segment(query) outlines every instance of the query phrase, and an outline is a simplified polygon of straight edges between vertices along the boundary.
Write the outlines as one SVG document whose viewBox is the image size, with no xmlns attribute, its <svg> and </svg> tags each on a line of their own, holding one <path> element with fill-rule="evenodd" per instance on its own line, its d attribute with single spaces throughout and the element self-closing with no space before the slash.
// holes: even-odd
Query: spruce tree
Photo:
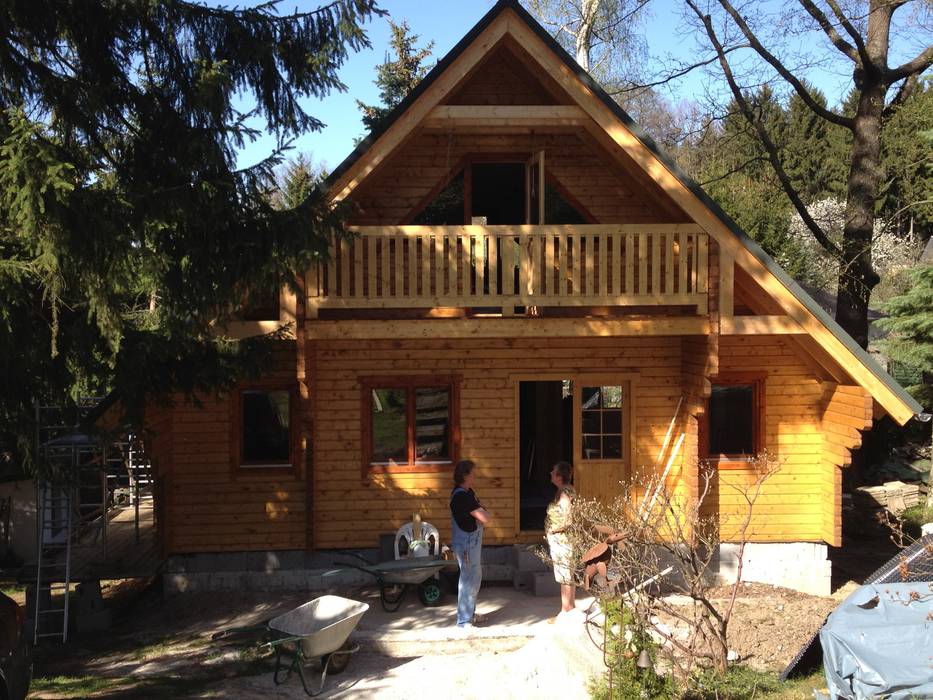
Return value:
<svg viewBox="0 0 933 700">
<path fill-rule="evenodd" d="M 384 62 L 377 67 L 377 76 L 374 82 L 380 89 L 381 105 L 368 105 L 357 99 L 357 106 L 361 110 L 363 124 L 369 132 L 406 97 L 424 77 L 430 68 L 423 63 L 430 57 L 434 44 L 433 40 L 419 50 L 416 46 L 419 36 L 410 33 L 410 28 L 406 20 L 397 24 L 389 19 L 391 32 L 390 53 L 386 54 Z"/>
<path fill-rule="evenodd" d="M 289 210 L 274 207 L 268 195 L 274 172 L 290 139 L 321 124 L 299 101 L 344 88 L 336 72 L 350 52 L 369 45 L 362 25 L 379 11 L 372 0 L 338 0 L 311 12 L 279 14 L 277 2 L 236 10 L 175 0 L 86 3 L 75 0 L 36 0 L 0 5 L 0 292 L 0 453 L 15 461 L 29 453 L 33 400 L 58 403 L 81 394 L 116 390 L 126 410 L 135 415 L 145 400 L 179 391 L 192 395 L 229 385 L 240 372 L 257 370 L 267 342 L 232 343 L 217 337 L 215 323 L 224 321 L 247 290 L 293 276 L 326 251 L 327 237 L 341 232 L 341 209 L 331 211 L 315 194 Z M 241 169 L 236 162 L 238 151 L 264 129 L 276 135 L 279 145 L 269 158 Z"/>
</svg>

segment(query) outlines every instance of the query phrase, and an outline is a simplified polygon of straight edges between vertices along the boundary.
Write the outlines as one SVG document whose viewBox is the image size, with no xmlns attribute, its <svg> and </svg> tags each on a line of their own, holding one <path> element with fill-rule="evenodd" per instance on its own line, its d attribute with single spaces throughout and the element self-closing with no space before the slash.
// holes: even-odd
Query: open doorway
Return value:
<svg viewBox="0 0 933 700">
<path fill-rule="evenodd" d="M 562 460 L 572 461 L 573 445 L 573 408 L 572 385 L 570 380 L 554 380 L 550 381 L 522 381 L 519 386 L 520 400 L 519 420 L 520 458 L 520 531 L 543 530 L 547 505 L 554 496 L 554 488 L 550 481 L 550 471 L 555 463 Z"/>
</svg>

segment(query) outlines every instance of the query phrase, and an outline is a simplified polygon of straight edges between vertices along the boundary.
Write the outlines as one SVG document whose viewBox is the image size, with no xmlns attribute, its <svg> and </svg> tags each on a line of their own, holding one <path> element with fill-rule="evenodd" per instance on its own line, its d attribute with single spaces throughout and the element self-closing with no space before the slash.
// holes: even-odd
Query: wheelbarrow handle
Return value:
<svg viewBox="0 0 933 700">
<path fill-rule="evenodd" d="M 371 564 L 365 566 L 353 562 L 343 561 L 334 561 L 334 566 L 340 566 L 347 567 L 361 571 L 377 578 L 378 579 L 380 578 L 380 574 L 374 571 Z"/>
<path fill-rule="evenodd" d="M 342 556 L 347 556 L 352 557 L 358 559 L 364 563 L 369 566 L 373 566 L 374 562 L 361 555 L 351 551 L 340 550 L 339 555 Z"/>
<path fill-rule="evenodd" d="M 259 650 L 263 652 L 267 651 L 270 652 L 274 651 L 277 646 L 284 643 L 299 643 L 304 638 L 301 636 L 286 636 L 273 639 L 266 642 L 259 647 Z"/>
<path fill-rule="evenodd" d="M 268 628 L 266 624 L 258 625 L 230 628 L 221 630 L 211 635 L 211 640 L 216 641 L 225 638 L 242 634 L 268 631 Z"/>
</svg>

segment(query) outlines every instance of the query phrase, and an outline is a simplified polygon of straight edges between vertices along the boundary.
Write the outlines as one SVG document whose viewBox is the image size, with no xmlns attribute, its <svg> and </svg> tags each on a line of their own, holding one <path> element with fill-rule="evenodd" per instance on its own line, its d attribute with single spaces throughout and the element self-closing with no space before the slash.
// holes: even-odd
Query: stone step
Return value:
<svg viewBox="0 0 933 700">
<path fill-rule="evenodd" d="M 550 570 L 550 567 L 533 552 L 529 549 L 528 545 L 513 545 L 512 550 L 513 559 L 512 564 L 516 572 L 533 572 Z"/>
</svg>

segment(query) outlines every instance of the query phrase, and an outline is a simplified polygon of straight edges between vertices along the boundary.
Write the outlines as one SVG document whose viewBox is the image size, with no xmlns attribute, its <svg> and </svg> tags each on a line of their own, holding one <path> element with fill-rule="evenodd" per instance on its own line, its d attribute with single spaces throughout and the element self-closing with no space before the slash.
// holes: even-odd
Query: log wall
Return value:
<svg viewBox="0 0 933 700">
<path fill-rule="evenodd" d="M 450 473 L 422 474 L 403 473 L 375 474 L 361 480 L 361 403 L 358 376 L 383 374 L 460 373 L 462 457 L 475 460 L 478 466 L 477 494 L 495 516 L 485 541 L 499 544 L 517 541 L 517 408 L 514 376 L 542 375 L 552 379 L 577 373 L 610 373 L 635 374 L 636 433 L 637 465 L 653 464 L 680 392 L 680 338 L 587 338 L 449 341 L 445 340 L 377 342 L 351 341 L 316 341 L 312 392 L 317 420 L 314 433 L 315 510 L 314 514 L 314 547 L 374 546 L 378 534 L 392 532 L 416 511 L 439 528 L 445 541 L 450 535 L 448 500 L 451 487 Z"/>
</svg>

